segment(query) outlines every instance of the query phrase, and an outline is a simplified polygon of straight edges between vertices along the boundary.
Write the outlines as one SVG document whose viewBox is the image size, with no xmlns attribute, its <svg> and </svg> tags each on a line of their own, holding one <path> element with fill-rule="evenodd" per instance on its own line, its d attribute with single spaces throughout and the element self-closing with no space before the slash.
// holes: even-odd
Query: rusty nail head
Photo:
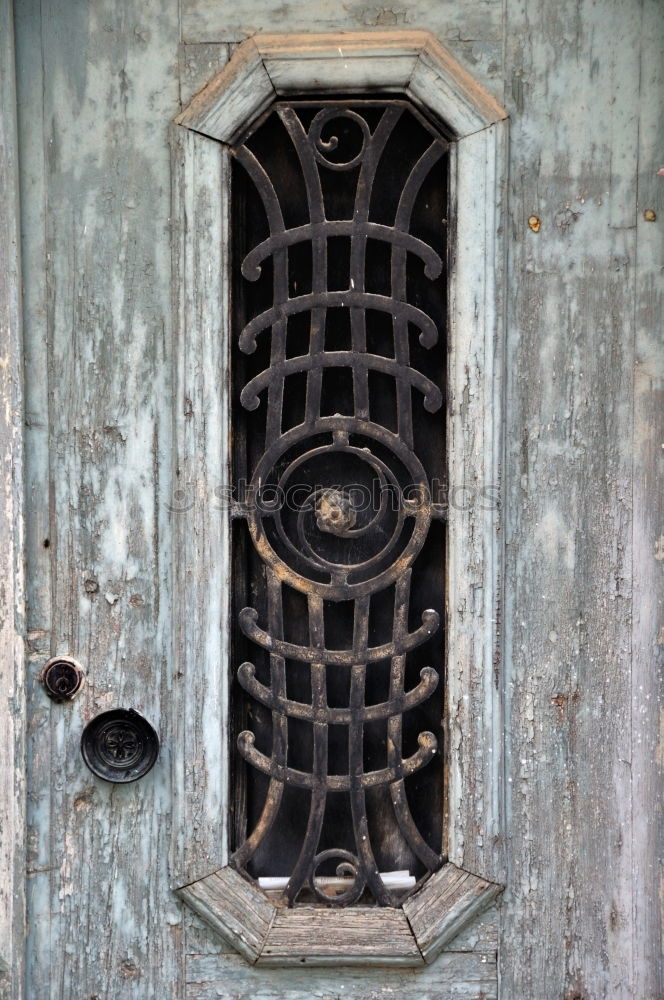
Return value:
<svg viewBox="0 0 664 1000">
<path fill-rule="evenodd" d="M 539 232 L 541 227 L 541 221 L 539 217 L 532 214 L 528 219 L 528 224 L 530 228 L 533 232 Z"/>
<path fill-rule="evenodd" d="M 656 217 L 656 212 L 652 209 L 646 209 L 643 214 L 644 220 L 648 222 L 652 222 L 656 221 L 657 215 Z"/>
</svg>

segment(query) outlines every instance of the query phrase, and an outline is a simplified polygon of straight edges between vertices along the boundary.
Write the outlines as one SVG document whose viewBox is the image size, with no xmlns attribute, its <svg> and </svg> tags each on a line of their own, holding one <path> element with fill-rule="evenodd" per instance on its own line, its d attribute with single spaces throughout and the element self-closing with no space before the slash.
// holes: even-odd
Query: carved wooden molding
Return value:
<svg viewBox="0 0 664 1000">
<path fill-rule="evenodd" d="M 176 662 L 197 661 L 196 676 L 176 679 L 174 794 L 176 805 L 172 851 L 172 883 L 181 898 L 253 963 L 264 965 L 364 963 L 416 966 L 428 962 L 500 892 L 504 874 L 501 831 L 502 715 L 494 674 L 499 660 L 500 581 L 502 554 L 498 492 L 502 471 L 503 195 L 506 184 L 507 115 L 497 102 L 425 31 L 306 36 L 260 36 L 242 43 L 229 63 L 177 118 L 174 133 L 175 292 L 180 326 L 176 423 L 177 461 L 188 516 L 175 519 L 175 573 L 182 599 L 176 612 Z M 228 613 L 225 575 L 228 571 L 229 540 L 215 504 L 200 504 L 201 488 L 228 487 L 229 399 L 225 386 L 229 343 L 228 258 L 229 153 L 227 146 L 279 96 L 316 92 L 401 92 L 446 125 L 453 139 L 451 173 L 454 230 L 451 235 L 449 322 L 450 335 L 448 441 L 451 487 L 473 491 L 475 503 L 451 503 L 449 508 L 447 662 L 448 789 L 447 863 L 398 909 L 352 906 L 336 913 L 323 905 L 290 909 L 275 906 L 258 887 L 227 866 L 226 810 L 229 763 L 226 737 L 228 694 Z"/>
<path fill-rule="evenodd" d="M 424 31 L 375 33 L 346 33 L 338 35 L 262 35 L 249 39 L 240 45 L 231 61 L 193 100 L 176 120 L 177 124 L 226 143 L 233 142 L 240 132 L 279 96 L 300 92 L 333 91 L 399 91 L 446 122 L 458 139 L 507 119 L 507 113 L 442 46 L 433 36 Z"/>
<path fill-rule="evenodd" d="M 503 888 L 447 863 L 400 909 L 359 906 L 334 911 L 321 905 L 290 908 L 275 905 L 254 884 L 228 866 L 178 890 L 178 895 L 207 923 L 215 929 L 252 964 L 263 966 L 363 964 L 416 967 L 432 963 L 444 947 L 496 898 Z"/>
</svg>

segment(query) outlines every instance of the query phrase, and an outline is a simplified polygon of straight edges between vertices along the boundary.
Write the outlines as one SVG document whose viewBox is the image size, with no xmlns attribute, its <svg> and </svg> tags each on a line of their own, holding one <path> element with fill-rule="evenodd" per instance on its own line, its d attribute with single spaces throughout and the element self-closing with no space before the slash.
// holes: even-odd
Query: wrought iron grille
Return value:
<svg viewBox="0 0 664 1000">
<path fill-rule="evenodd" d="M 420 881 L 442 864 L 442 647 L 445 434 L 443 423 L 447 142 L 407 101 L 351 99 L 277 102 L 233 149 L 234 473 L 238 489 L 234 504 L 234 658 L 243 659 L 234 679 L 235 809 L 233 865 L 253 876 L 285 876 L 288 905 L 308 896 L 337 907 L 370 898 L 382 905 L 399 905 L 405 894 L 391 888 L 382 873 L 405 868 Z"/>
</svg>

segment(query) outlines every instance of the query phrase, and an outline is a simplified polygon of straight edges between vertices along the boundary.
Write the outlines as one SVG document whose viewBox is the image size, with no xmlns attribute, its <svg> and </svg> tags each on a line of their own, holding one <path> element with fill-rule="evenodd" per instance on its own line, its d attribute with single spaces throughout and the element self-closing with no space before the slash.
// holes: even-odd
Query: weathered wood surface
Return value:
<svg viewBox="0 0 664 1000">
<path fill-rule="evenodd" d="M 179 70 L 180 92 L 180 100 L 183 105 L 188 104 L 194 96 L 208 84 L 226 64 L 230 56 L 230 46 L 226 44 L 202 44 L 180 45 L 180 66 Z"/>
<path fill-rule="evenodd" d="M 264 34 L 247 40 L 240 46 L 230 62 L 191 102 L 177 119 L 177 124 L 230 144 L 279 95 L 321 90 L 326 92 L 353 91 L 387 92 L 402 91 L 416 103 L 443 119 L 456 137 L 468 136 L 506 118 L 505 110 L 429 32 L 356 32 L 339 35 L 304 33 L 298 35 Z"/>
<path fill-rule="evenodd" d="M 398 909 L 349 907 L 337 910 L 305 906 L 289 910 L 278 910 L 268 934 L 257 966 L 295 966 L 308 963 L 338 967 L 349 964 L 360 966 L 390 965 L 411 967 L 423 965 L 423 961 L 404 912 Z"/>
<path fill-rule="evenodd" d="M 187 983 L 186 1000 L 216 1000 L 220 997 L 244 1000 L 339 1000 L 350 996 L 354 1000 L 383 1000 L 390 998 L 405 1000 L 497 1000 L 496 953 L 450 952 L 443 954 L 435 964 L 421 969 L 349 968 L 322 970 L 307 968 L 264 969 L 247 965 L 240 956 L 187 956 Z"/>
<path fill-rule="evenodd" d="M 28 507 L 32 530 L 28 540 L 30 671 L 29 925 L 27 994 L 31 999 L 104 996 L 104 1000 L 181 996 L 181 908 L 169 889 L 167 867 L 170 826 L 171 687 L 174 670 L 171 642 L 170 525 L 172 389 L 171 360 L 170 159 L 167 124 L 178 110 L 178 25 L 176 8 L 156 2 L 35 3 L 25 0 L 17 15 L 22 160 L 21 164 L 26 310 Z M 115 787 L 94 779 L 82 763 L 78 744 L 85 721 L 112 706 L 133 707 L 147 717 L 160 733 L 162 750 L 154 771 L 134 786 Z M 84 664 L 88 679 L 74 705 L 52 705 L 35 679 L 48 654 L 71 652 Z"/>
<path fill-rule="evenodd" d="M 664 815 L 661 808 L 664 765 L 664 707 L 662 698 L 664 665 L 664 218 L 664 17 L 658 0 L 646 0 L 643 7 L 638 146 L 639 169 L 636 205 L 635 344 L 634 372 L 633 487 L 634 607 L 631 688 L 632 705 L 631 758 L 632 794 L 633 996 L 664 997 L 664 961 L 662 944 L 664 929 Z M 656 220 L 649 221 L 648 212 L 655 212 Z"/>
<path fill-rule="evenodd" d="M 489 62 L 500 61 L 503 35 L 503 7 L 500 0 L 489 0 L 477 5 L 460 4 L 455 0 L 402 0 L 390 7 L 354 0 L 341 4 L 334 0 L 317 0 L 316 4 L 303 0 L 294 0 L 275 6 L 262 0 L 247 0 L 241 6 L 209 0 L 182 0 L 182 29 L 184 42 L 237 42 L 258 33 L 279 31 L 288 32 L 316 31 L 323 32 L 356 31 L 366 29 L 405 31 L 415 29 L 429 30 L 454 49 L 454 43 L 468 40 L 473 43 L 490 44 L 492 48 Z"/>
<path fill-rule="evenodd" d="M 173 809 L 171 883 L 175 887 L 203 878 L 226 864 L 228 816 L 228 737 L 227 717 L 229 664 L 228 511 L 229 464 L 226 446 L 229 434 L 227 397 L 219 390 L 228 380 L 228 293 L 223 278 L 227 265 L 228 231 L 228 203 L 224 195 L 228 185 L 230 169 L 228 155 L 216 141 L 173 127 L 173 265 L 177 355 L 175 397 L 175 476 L 170 504 L 174 551 L 173 662 L 176 667 L 173 678 Z"/>
<path fill-rule="evenodd" d="M 232 937 L 234 947 L 250 962 L 255 962 L 262 951 L 275 918 L 275 908 L 258 889 L 231 868 L 224 868 L 192 884 L 178 889 L 178 895 L 197 913 L 224 937 Z"/>
<path fill-rule="evenodd" d="M 177 119 L 178 124 L 226 143 L 232 142 L 247 124 L 261 113 L 275 98 L 275 90 L 266 69 L 261 54 L 252 39 L 239 47 L 234 60 L 197 95 Z"/>
<path fill-rule="evenodd" d="M 502 808 L 503 738 L 501 671 L 501 586 L 503 559 L 500 494 L 503 472 L 502 408 L 504 401 L 504 319 L 505 279 L 504 248 L 507 123 L 499 123 L 470 135 L 457 144 L 452 169 L 452 198 L 456 208 L 451 237 L 449 314 L 450 318 L 449 381 L 447 436 L 449 486 L 448 499 L 448 595 L 446 705 L 448 780 L 447 850 L 451 862 L 501 884 L 505 879 Z"/>
<path fill-rule="evenodd" d="M 508 875 L 500 956 L 504 997 L 649 998 L 662 996 L 658 923 L 649 900 L 657 890 L 659 861 L 654 822 L 648 832 L 643 819 L 657 809 L 650 701 L 655 701 L 655 644 L 662 613 L 650 604 L 651 617 L 632 603 L 632 580 L 662 598 L 661 564 L 653 564 L 661 499 L 661 451 L 661 403 L 662 319 L 654 298 L 638 302 L 654 279 L 653 256 L 637 287 L 643 229 L 635 190 L 641 133 L 650 127 L 642 172 L 652 177 L 661 165 L 649 147 L 661 125 L 663 88 L 654 84 L 653 71 L 661 72 L 664 10 L 660 5 L 567 0 L 555 5 L 508 0 L 506 11 L 506 101 L 511 112 L 508 338 L 507 477 L 506 490 L 507 546 L 505 626 Z M 653 378 L 639 376 L 637 401 L 633 395 L 635 306 L 641 328 L 639 353 L 652 348 Z M 638 524 L 631 519 L 635 433 L 637 450 Z M 637 614 L 639 653 L 632 659 L 632 614 Z M 539 233 L 528 229 L 531 214 L 542 219 Z"/>
<path fill-rule="evenodd" d="M 389 966 L 416 967 L 433 962 L 445 947 L 455 950 L 475 950 L 482 935 L 479 923 L 475 938 L 467 937 L 465 945 L 460 933 L 470 930 L 500 892 L 502 887 L 447 864 L 400 908 L 355 906 L 338 909 L 317 905 L 284 907 L 279 899 L 270 899 L 247 879 L 228 866 L 176 890 L 177 894 L 214 933 L 202 946 L 205 953 L 224 953 L 228 947 L 236 950 L 250 962 L 262 966 Z M 187 950 L 195 948 L 196 930 L 192 939 L 187 935 Z M 495 919 L 490 925 L 495 932 Z"/>
<path fill-rule="evenodd" d="M 47 872 L 51 866 L 47 824 L 41 836 L 32 819 L 39 814 L 48 821 L 50 809 L 51 779 L 45 776 L 37 783 L 32 781 L 34 733 L 44 741 L 44 768 L 50 770 L 46 748 L 49 735 L 40 732 L 48 719 L 44 701 L 35 702 L 32 696 L 36 676 L 50 654 L 49 634 L 51 609 L 49 549 L 42 543 L 50 537 L 49 516 L 49 437 L 47 355 L 45 245 L 44 241 L 46 177 L 42 98 L 44 83 L 42 59 L 33 57 L 34 50 L 41 53 L 41 25 L 33 4 L 15 5 L 16 62 L 20 164 L 21 258 L 23 276 L 23 341 L 25 380 L 25 518 L 27 662 L 26 666 L 27 724 L 26 764 L 28 787 L 26 807 L 27 861 L 26 906 L 29 923 L 26 945 L 31 946 L 37 932 L 41 940 L 48 940 L 49 905 L 44 891 L 48 884 Z M 34 985 L 26 969 L 27 994 Z M 48 968 L 41 973 L 41 981 L 48 983 Z"/>
<path fill-rule="evenodd" d="M 296 92 L 308 86 L 318 90 L 322 85 L 326 90 L 325 79 L 330 80 L 330 89 L 342 89 L 345 85 L 362 90 L 368 79 L 377 90 L 388 89 L 396 83 L 399 90 L 405 90 L 417 64 L 421 41 L 415 32 L 391 31 L 378 34 L 370 32 L 353 33 L 339 39 L 339 44 L 329 34 L 321 35 L 302 34 L 297 37 L 296 45 L 302 48 L 301 58 L 295 61 L 291 57 L 294 46 L 286 40 L 288 36 L 257 35 L 254 41 L 263 58 L 270 78 L 279 93 Z"/>
<path fill-rule="evenodd" d="M 406 900 L 403 910 L 417 941 L 418 947 L 427 964 L 431 964 L 445 947 L 458 947 L 451 944 L 499 894 L 501 887 L 460 869 L 448 863 L 428 881 L 418 893 Z"/>
<path fill-rule="evenodd" d="M 475 918 L 468 927 L 456 936 L 449 946 L 449 950 L 456 952 L 474 951 L 483 953 L 496 952 L 498 947 L 498 907 L 494 904 Z M 196 955 L 207 955 L 236 954 L 231 943 L 205 923 L 203 919 L 188 909 L 184 919 L 187 952 Z"/>
<path fill-rule="evenodd" d="M 512 0 L 482 4 L 404 0 L 395 8 L 298 0 L 276 9 L 256 0 L 238 6 L 215 0 L 184 0 L 181 33 L 175 3 L 22 1 L 16 8 L 26 342 L 26 483 L 30 676 L 29 937 L 31 1000 L 98 995 L 108 1000 L 185 995 L 236 998 L 377 997 L 394 983 L 395 995 L 427 998 L 496 996 L 496 966 L 476 955 L 445 954 L 425 971 L 384 971 L 261 970 L 225 953 L 183 963 L 180 912 L 167 884 L 166 861 L 172 816 L 169 790 L 171 647 L 172 596 L 168 576 L 173 478 L 170 467 L 171 343 L 169 122 L 185 99 L 211 76 L 202 66 L 253 31 L 431 29 L 511 113 L 506 458 L 502 495 L 508 531 L 505 601 L 501 617 L 508 649 L 494 670 L 506 701 L 505 820 L 508 865 L 501 954 L 503 998 L 651 999 L 663 995 L 660 932 L 661 825 L 655 819 L 662 765 L 658 687 L 662 656 L 662 345 L 661 338 L 662 126 L 663 11 L 660 1 Z M 163 753 L 153 775 L 133 788 L 109 789 L 83 773 L 77 745 L 84 719 L 118 702 L 141 709 L 161 732 Z M 33 679 L 50 652 L 76 653 L 89 671 L 88 683 L 74 707 L 52 707 Z M 470 837 L 463 850 L 500 854 L 500 847 Z M 494 753 L 491 704 L 486 704 L 487 755 Z M 533 213 L 543 220 L 538 234 L 527 227 Z M 647 207 L 659 212 L 655 223 L 642 218 Z"/>
<path fill-rule="evenodd" d="M 23 423 L 19 225 L 18 144 L 16 113 L 13 12 L 10 0 L 1 0 L 0 11 L 0 578 L 0 1000 L 21 1000 L 23 993 L 25 902 L 25 746 L 23 502 Z"/>
<path fill-rule="evenodd" d="M 454 133 L 460 137 L 491 126 L 506 117 L 503 106 L 497 101 L 492 99 L 484 87 L 480 86 L 474 77 L 436 41 L 426 45 L 419 57 L 410 80 L 407 92 L 416 103 L 426 101 L 432 111 L 448 122 Z"/>
</svg>

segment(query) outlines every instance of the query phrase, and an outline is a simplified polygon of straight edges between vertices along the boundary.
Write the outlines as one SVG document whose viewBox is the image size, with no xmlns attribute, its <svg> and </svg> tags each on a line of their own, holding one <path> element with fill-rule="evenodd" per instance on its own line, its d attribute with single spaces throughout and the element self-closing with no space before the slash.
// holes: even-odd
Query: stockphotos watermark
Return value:
<svg viewBox="0 0 664 1000">
<path fill-rule="evenodd" d="M 496 511 L 500 505 L 499 487 L 492 484 L 463 484 L 453 485 L 434 479 L 426 486 L 412 484 L 403 486 L 377 478 L 370 483 L 335 484 L 290 483 L 286 488 L 270 483 L 259 486 L 241 479 L 234 485 L 211 485 L 204 480 L 192 479 L 174 488 L 164 504 L 172 514 L 187 514 L 199 506 L 242 516 L 253 511 L 267 515 L 288 511 L 297 514 L 317 511 L 322 497 L 332 494 L 343 495 L 345 502 L 356 516 L 368 511 L 405 510 L 412 514 L 424 507 L 433 507 L 438 517 L 450 510 L 467 511 L 473 509 L 484 511 Z"/>
</svg>

